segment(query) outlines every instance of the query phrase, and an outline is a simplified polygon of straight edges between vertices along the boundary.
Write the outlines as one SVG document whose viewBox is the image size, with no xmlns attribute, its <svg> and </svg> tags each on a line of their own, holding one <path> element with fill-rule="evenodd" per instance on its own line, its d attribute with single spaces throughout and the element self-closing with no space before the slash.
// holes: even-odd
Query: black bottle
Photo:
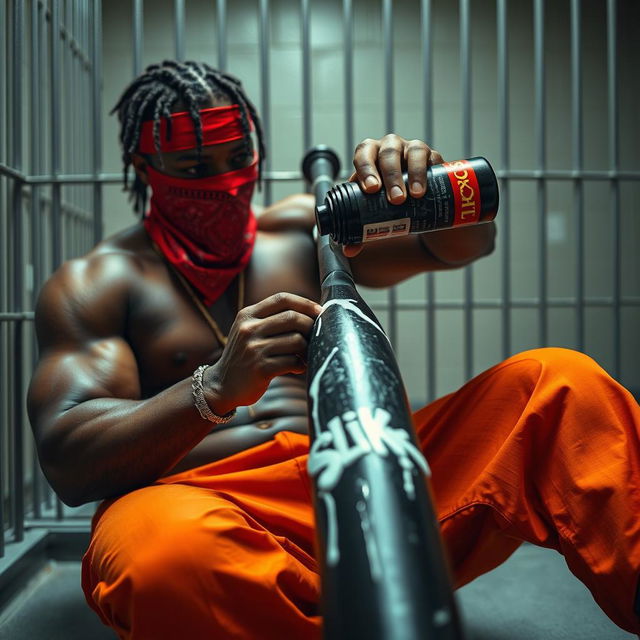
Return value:
<svg viewBox="0 0 640 640">
<path fill-rule="evenodd" d="M 422 198 L 407 197 L 404 203 L 397 205 L 389 204 L 384 188 L 374 194 L 364 194 L 356 182 L 341 183 L 328 190 L 324 204 L 316 207 L 316 221 L 321 235 L 330 234 L 335 241 L 341 244 L 359 243 L 415 233 L 421 233 L 454 226 L 484 223 L 493 220 L 497 214 L 499 197 L 497 179 L 489 162 L 483 156 L 435 165 L 427 168 L 427 192 Z M 403 177 L 407 185 L 408 179 L 406 172 Z"/>
</svg>

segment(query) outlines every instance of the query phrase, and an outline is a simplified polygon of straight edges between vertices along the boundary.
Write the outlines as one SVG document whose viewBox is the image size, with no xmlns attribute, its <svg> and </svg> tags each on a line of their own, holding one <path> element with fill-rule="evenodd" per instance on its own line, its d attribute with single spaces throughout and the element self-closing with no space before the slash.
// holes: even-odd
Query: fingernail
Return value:
<svg viewBox="0 0 640 640">
<path fill-rule="evenodd" d="M 378 181 L 373 175 L 369 175 L 365 180 L 364 184 L 366 188 L 370 188 L 378 185 Z"/>
<path fill-rule="evenodd" d="M 401 188 L 399 186 L 395 185 L 391 188 L 390 192 L 390 197 L 393 199 L 403 196 L 403 192 Z"/>
<path fill-rule="evenodd" d="M 411 186 L 411 191 L 415 193 L 417 192 L 421 192 L 422 191 L 422 187 L 421 183 L 417 182 L 413 182 Z"/>
</svg>

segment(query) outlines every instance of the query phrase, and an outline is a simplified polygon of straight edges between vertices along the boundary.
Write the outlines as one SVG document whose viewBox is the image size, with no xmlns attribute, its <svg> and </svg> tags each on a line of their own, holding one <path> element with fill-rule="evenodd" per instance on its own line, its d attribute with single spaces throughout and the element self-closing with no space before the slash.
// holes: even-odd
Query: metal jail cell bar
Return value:
<svg viewBox="0 0 640 640">
<path fill-rule="evenodd" d="M 620 195 L 618 171 L 619 163 L 618 83 L 617 58 L 617 0 L 607 0 L 607 75 L 608 125 L 609 158 L 611 174 L 611 196 L 610 201 L 612 212 L 614 233 L 613 252 L 615 264 L 613 281 L 614 301 L 614 321 L 613 325 L 614 343 L 614 375 L 618 376 L 621 370 L 621 354 L 622 350 L 621 331 L 621 316 L 620 312 L 622 271 L 621 260 L 621 226 Z"/>
<path fill-rule="evenodd" d="M 310 149 L 312 144 L 312 131 L 313 127 L 312 118 L 311 73 L 310 13 L 309 0 L 301 0 L 300 11 L 300 24 L 302 45 L 301 50 L 302 95 L 303 113 L 303 147 L 300 153 L 304 153 Z"/>
<path fill-rule="evenodd" d="M 545 74 L 545 57 L 544 0 L 534 0 L 533 12 L 534 34 L 534 119 L 536 164 L 539 171 L 544 171 L 546 167 L 546 121 L 545 98 L 546 81 Z M 539 269 L 538 285 L 539 291 L 539 344 L 544 345 L 548 344 L 548 328 L 547 283 L 548 276 L 547 259 L 547 246 L 545 241 L 547 222 L 547 192 L 545 180 L 537 181 L 537 204 L 539 251 L 538 257 Z"/>
<path fill-rule="evenodd" d="M 45 76 L 47 48 L 45 44 L 46 30 L 44 14 L 46 8 L 40 3 L 33 3 L 31 9 L 31 112 L 35 113 L 42 108 L 45 98 Z M 43 189 L 37 185 L 31 185 L 31 261 L 33 265 L 32 308 L 35 308 L 37 293 L 44 280 L 46 268 L 44 253 L 44 238 L 42 221 L 44 217 L 43 206 Z M 32 497 L 34 517 L 40 518 L 42 503 L 51 501 L 50 493 L 45 486 L 35 450 L 32 454 L 32 482 L 33 488 Z M 33 118 L 31 142 L 31 164 L 32 174 L 41 174 L 45 169 L 42 147 L 42 142 L 45 135 L 45 126 L 40 118 Z M 32 331 L 32 366 L 35 366 L 37 351 L 35 331 Z"/>
<path fill-rule="evenodd" d="M 345 153 L 354 148 L 354 104 L 353 39 L 353 11 L 352 0 L 343 0 L 343 43 L 344 103 L 345 125 Z"/>
<path fill-rule="evenodd" d="M 386 133 L 395 131 L 394 92 L 393 20 L 393 5 L 392 0 L 382 0 L 382 36 L 384 56 L 384 84 L 385 90 L 384 113 Z M 386 328 L 391 345 L 396 348 L 398 339 L 397 302 L 397 291 L 395 287 L 391 287 L 388 292 L 388 300 L 389 310 Z"/>
<path fill-rule="evenodd" d="M 223 71 L 227 71 L 227 38 L 226 33 L 227 21 L 226 0 L 218 0 L 216 4 L 217 14 L 217 37 L 218 41 L 217 45 L 218 49 L 218 68 Z"/>
<path fill-rule="evenodd" d="M 24 536 L 24 494 L 22 486 L 24 476 L 23 455 L 24 444 L 23 442 L 24 428 L 22 404 L 23 392 L 23 325 L 21 320 L 17 320 L 12 324 L 13 360 L 14 364 L 10 387 L 13 397 L 11 417 L 12 449 L 12 469 L 10 489 L 12 502 L 12 513 L 13 533 L 15 541 L 21 541 Z M 13 39 L 12 74 L 12 116 L 14 124 L 12 128 L 10 151 L 11 164 L 18 170 L 22 169 L 22 95 L 20 82 L 23 60 L 24 7 L 21 2 L 13 2 Z M 11 238 L 13 262 L 12 269 L 12 309 L 16 312 L 21 311 L 24 303 L 24 271 L 22 198 L 21 185 L 14 180 L 11 193 L 10 219 L 12 228 Z"/>
<path fill-rule="evenodd" d="M 184 61 L 185 57 L 185 4 L 184 0 L 175 0 L 174 4 L 175 18 L 175 56 L 177 60 Z"/>
<path fill-rule="evenodd" d="M 271 128 L 271 114 L 270 103 L 271 99 L 270 88 L 270 70 L 269 37 L 270 24 L 269 17 L 269 0 L 259 0 L 259 36 L 260 70 L 261 114 L 264 139 L 266 148 L 270 150 L 272 141 Z M 267 181 L 264 186 L 263 202 L 265 206 L 271 204 L 272 200 L 272 195 L 271 182 Z M 271 170 L 271 154 L 269 153 L 263 164 L 263 168 L 266 173 Z"/>
<path fill-rule="evenodd" d="M 572 122 L 572 156 L 573 166 L 579 171 L 583 165 L 583 136 L 581 38 L 581 11 L 579 2 L 572 0 L 570 9 L 571 25 L 571 100 Z M 575 232 L 577 241 L 576 262 L 576 331 L 577 337 L 576 342 L 578 350 L 584 350 L 585 339 L 584 306 L 585 289 L 584 276 L 584 195 L 583 182 L 581 178 L 574 178 L 573 185 Z"/>
<path fill-rule="evenodd" d="M 510 139 L 509 134 L 510 122 L 509 99 L 509 62 L 507 0 L 497 0 L 497 70 L 498 108 L 499 120 L 502 124 L 500 135 L 500 164 L 504 171 L 508 171 L 510 164 Z M 499 178 L 500 195 L 502 203 L 501 219 L 502 235 L 502 272 L 501 283 L 502 311 L 501 315 L 502 327 L 502 357 L 507 358 L 511 351 L 512 338 L 510 313 L 511 303 L 511 280 L 510 267 L 511 261 L 510 232 L 510 192 L 508 179 Z"/>
<path fill-rule="evenodd" d="M 37 292 L 41 285 L 43 276 L 41 255 L 43 241 L 40 222 L 41 213 L 40 188 L 36 185 L 31 185 L 30 201 L 31 249 L 32 277 L 31 306 L 35 308 Z M 31 113 L 36 113 L 40 107 L 42 99 L 40 88 L 41 84 L 41 50 L 42 34 L 40 30 L 42 7 L 35 2 L 31 7 L 31 46 L 30 85 Z M 31 458 L 32 495 L 34 517 L 41 518 L 41 503 L 43 499 L 43 485 L 39 466 L 36 454 L 34 449 Z M 40 145 L 43 134 L 43 129 L 40 118 L 32 118 L 32 135 L 30 140 L 31 174 L 41 173 Z M 31 346 L 33 355 L 31 366 L 35 366 L 37 347 L 36 348 L 35 332 L 32 332 Z"/>
<path fill-rule="evenodd" d="M 136 77 L 143 71 L 142 58 L 142 52 L 144 44 L 143 19 L 143 0 L 133 0 L 132 7 L 132 31 L 133 53 L 133 76 Z"/>
<path fill-rule="evenodd" d="M 2 324 L 0 328 L 0 355 L 2 359 L 0 371 L 0 391 L 1 395 L 0 418 L 2 422 L 0 434 L 2 438 L 1 442 L 8 464 L 11 454 L 8 427 L 11 421 L 9 404 L 10 394 L 8 382 L 10 376 L 9 363 L 11 359 L 7 357 L 9 343 L 7 336 L 10 326 Z M 0 245 L 4 259 L 3 265 L 5 268 L 0 275 L 0 301 L 4 309 L 10 309 L 9 289 L 8 224 L 10 205 L 11 182 L 7 180 L 0 180 Z M 7 86 L 10 80 L 8 50 L 6 44 L 9 33 L 9 9 L 1 2 L 0 15 L 0 25 L 4 25 L 3 44 L 0 48 L 2 57 L 0 88 L 0 97 L 9 115 L 11 105 L 7 98 Z M 6 518 L 12 527 L 12 504 L 5 505 L 4 495 L 11 489 L 11 481 L 10 477 L 12 470 L 9 465 L 6 479 L 4 472 L 0 474 L 0 489 L 2 493 L 2 498 L 0 506 L 0 517 L 3 523 Z M 3 126 L 0 130 L 0 151 L 2 158 L 10 162 L 8 155 L 8 138 L 10 134 Z M 4 554 L 4 539 L 1 550 Z"/>
<path fill-rule="evenodd" d="M 433 147 L 436 143 L 434 126 L 433 99 L 433 58 L 432 35 L 432 0 L 421 0 L 421 44 L 423 79 L 424 127 L 424 139 Z M 427 375 L 427 386 L 426 393 L 428 403 L 436 398 L 436 369 L 435 365 L 436 335 L 435 328 L 436 324 L 435 307 L 436 303 L 435 282 L 435 277 L 433 273 L 428 273 L 426 277 L 426 289 L 425 293 L 427 305 L 426 340 L 427 353 L 425 355 Z"/>
<path fill-rule="evenodd" d="M 89 0 L 90 4 L 88 11 L 90 18 L 90 23 L 93 27 L 90 46 L 93 71 L 91 75 L 91 100 L 92 122 L 92 141 L 93 155 L 92 159 L 94 184 L 92 205 L 93 219 L 93 244 L 97 243 L 102 237 L 102 210 L 103 204 L 101 183 L 97 179 L 102 167 L 102 148 L 101 125 L 102 112 L 101 105 L 102 55 L 101 56 L 102 29 L 101 24 L 102 0 Z"/>
<path fill-rule="evenodd" d="M 444 302 L 436 298 L 434 274 L 426 276 L 427 324 L 427 400 L 435 399 L 438 362 L 434 356 L 437 342 L 436 310 L 461 310 L 464 317 L 464 368 L 466 377 L 474 370 L 473 312 L 480 309 L 500 309 L 502 326 L 501 353 L 506 358 L 513 348 L 512 311 L 516 309 L 538 309 L 539 343 L 547 343 L 549 309 L 574 308 L 579 346 L 584 346 L 585 309 L 599 307 L 613 310 L 613 375 L 620 375 L 622 342 L 620 309 L 640 304 L 635 296 L 622 296 L 620 182 L 640 180 L 640 171 L 619 170 L 617 1 L 606 0 L 607 84 L 609 168 L 595 171 L 583 169 L 583 112 L 580 2 L 570 1 L 572 148 L 571 167 L 560 170 L 547 168 L 545 102 L 545 1 L 532 0 L 534 23 L 535 168 L 527 170 L 511 169 L 510 154 L 509 54 L 507 38 L 508 17 L 506 0 L 496 0 L 497 76 L 500 162 L 496 172 L 500 181 L 503 208 L 500 215 L 502 259 L 500 298 L 479 300 L 475 298 L 471 268 L 465 269 L 463 299 Z M 66 247 L 86 248 L 100 239 L 102 231 L 102 186 L 121 182 L 121 174 L 102 172 L 101 107 L 101 5 L 100 0 L 35 2 L 13 1 L 0 7 L 0 24 L 6 24 L 7 46 L 20 45 L 19 58 L 25 61 L 27 41 L 31 52 L 30 101 L 50 110 L 49 146 L 42 141 L 46 124 L 34 121 L 34 130 L 43 134 L 30 138 L 30 165 L 15 160 L 16 140 L 27 143 L 15 129 L 6 133 L 10 153 L 0 156 L 0 181 L 10 203 L 7 227 L 12 233 L 14 267 L 24 261 L 15 239 L 24 235 L 24 188 L 30 191 L 31 246 L 34 290 L 66 256 Z M 574 210 L 578 243 L 576 262 L 577 283 L 574 297 L 549 297 L 547 289 L 549 256 L 545 242 L 539 242 L 538 296 L 525 299 L 512 297 L 509 200 L 512 180 L 535 182 L 540 239 L 545 238 L 548 181 L 565 181 L 574 188 Z M 587 181 L 604 181 L 610 185 L 610 205 L 615 228 L 612 253 L 615 264 L 611 297 L 586 296 L 584 278 L 584 186 Z M 463 141 L 464 155 L 472 153 L 472 116 L 473 112 L 471 46 L 473 37 L 472 2 L 459 0 L 459 43 Z M 15 349 L 10 359 L 8 333 L 22 336 L 24 322 L 30 327 L 33 314 L 23 308 L 27 304 L 23 268 L 1 295 L 7 312 L 1 312 L 5 366 L 18 367 Z M 354 146 L 354 25 L 352 0 L 342 0 L 345 148 Z M 424 84 L 424 136 L 434 145 L 432 21 L 436 3 L 429 0 L 415 2 L 421 13 L 421 55 Z M 303 101 L 302 144 L 313 141 L 312 52 L 310 25 L 314 3 L 300 0 L 300 19 Z M 258 1 L 260 101 L 267 143 L 271 143 L 271 113 L 270 40 L 271 6 L 268 0 Z M 376 6 L 380 13 L 384 60 L 384 118 L 388 131 L 394 128 L 394 6 L 390 0 L 381 0 Z M 74 83 L 74 93 L 84 83 L 91 109 L 90 125 L 74 133 L 71 158 L 63 157 L 63 134 L 79 116 L 77 101 L 70 103 L 74 113 L 64 108 L 70 100 L 62 82 Z M 12 124 L 22 111 L 19 73 L 20 64 L 16 58 L 4 61 L 9 68 L 9 92 L 3 85 L 2 104 L 8 103 Z M 138 74 L 143 65 L 144 1 L 132 0 L 133 71 Z M 424 308 L 424 302 L 400 300 L 393 290 L 386 301 L 371 306 L 389 312 L 389 334 L 396 343 L 398 312 Z M 216 1 L 218 39 L 211 46 L 221 68 L 228 67 L 227 2 Z M 176 0 L 173 8 L 176 57 L 185 57 L 187 2 Z M 274 171 L 269 157 L 265 169 L 265 203 L 271 203 L 273 182 L 300 181 L 300 171 Z M 50 207 L 51 232 L 45 235 L 36 220 Z M 10 389 L 1 388 L 2 397 L 13 396 L 12 407 L 19 407 L 15 385 Z M 11 518 L 24 509 L 16 502 L 0 518 Z M 25 7 L 30 7 L 31 38 L 26 40 Z M 10 476 L 16 483 L 19 469 L 12 465 Z M 62 506 L 58 503 L 58 518 L 64 517 Z M 63 224 L 71 231 L 63 237 Z M 47 163 L 41 157 L 48 148 Z"/>
<path fill-rule="evenodd" d="M 471 101 L 471 24 L 469 0 L 460 0 L 459 4 L 460 18 L 460 69 L 462 105 L 463 133 L 463 157 L 470 157 L 472 144 Z M 473 294 L 473 265 L 467 265 L 464 270 L 464 369 L 465 379 L 471 378 L 473 371 L 473 310 L 472 306 Z"/>
<path fill-rule="evenodd" d="M 18 545 L 25 536 L 25 528 L 43 523 L 43 508 L 50 507 L 50 491 L 43 487 L 41 474 L 34 452 L 29 468 L 24 466 L 25 440 L 24 401 L 28 350 L 32 355 L 29 366 L 33 366 L 36 350 L 32 332 L 25 342 L 24 324 L 30 327 L 34 312 L 25 310 L 34 305 L 37 291 L 48 274 L 66 258 L 85 252 L 101 234 L 93 234 L 94 220 L 91 211 L 100 211 L 100 201 L 90 203 L 86 189 L 93 188 L 100 195 L 99 162 L 91 163 L 91 139 L 88 127 L 79 127 L 80 105 L 88 103 L 91 81 L 100 42 L 91 43 L 90 33 L 89 0 L 74 2 L 13 1 L 2 5 L 0 20 L 4 32 L 3 65 L 9 73 L 3 74 L 1 101 L 8 106 L 4 128 L 10 136 L 0 173 L 8 184 L 8 206 L 1 219 L 10 261 L 5 263 L 4 274 L 11 274 L 8 297 L 4 284 L 0 317 L 2 363 L 9 375 L 3 376 L 10 382 L 0 386 L 3 407 L 9 407 L 2 424 L 2 439 L 11 446 L 2 449 L 0 478 L 9 477 L 9 487 L 0 479 L 1 502 L 0 519 L 3 528 L 2 555 L 7 541 Z M 62 175 L 88 171 L 94 172 L 82 187 L 58 178 Z M 28 110 L 31 116 L 28 138 L 23 135 L 23 115 Z M 50 246 L 44 244 L 44 221 L 51 221 Z M 93 111 L 94 131 L 98 134 L 100 109 Z M 49 135 L 49 167 L 46 163 L 44 138 Z M 95 82 L 96 105 L 100 99 L 100 81 L 98 77 Z M 63 520 L 62 504 L 56 503 L 56 519 Z M 93 15 L 100 15 L 100 2 L 93 2 Z M 29 163 L 25 163 L 22 150 L 29 148 Z M 33 180 L 29 177 L 47 174 L 48 180 Z M 28 89 L 28 100 L 23 99 L 23 87 Z M 49 107 L 51 118 L 41 117 Z M 93 61 L 89 51 L 93 43 Z M 30 232 L 27 240 L 25 224 Z M 6 149 L 2 139 L 0 149 Z"/>
</svg>

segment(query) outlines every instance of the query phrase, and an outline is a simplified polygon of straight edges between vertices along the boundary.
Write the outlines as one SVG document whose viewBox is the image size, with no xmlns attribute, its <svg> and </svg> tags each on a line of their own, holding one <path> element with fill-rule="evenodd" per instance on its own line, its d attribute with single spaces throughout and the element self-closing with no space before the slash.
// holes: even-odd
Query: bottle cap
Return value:
<svg viewBox="0 0 640 640">
<path fill-rule="evenodd" d="M 477 156 L 468 160 L 474 170 L 480 191 L 480 200 L 481 204 L 480 221 L 486 221 L 493 220 L 497 213 L 499 205 L 499 193 L 498 182 L 494 171 L 487 159 L 481 156 Z"/>
<path fill-rule="evenodd" d="M 316 220 L 320 235 L 325 235 L 331 232 L 331 221 L 330 214 L 328 208 L 325 203 L 317 206 L 315 210 Z"/>
</svg>

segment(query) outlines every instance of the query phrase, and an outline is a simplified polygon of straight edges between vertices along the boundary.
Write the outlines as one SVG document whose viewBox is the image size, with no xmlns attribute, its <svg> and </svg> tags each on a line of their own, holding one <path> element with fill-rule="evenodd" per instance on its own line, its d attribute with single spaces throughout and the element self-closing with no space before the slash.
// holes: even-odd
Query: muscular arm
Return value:
<svg viewBox="0 0 640 640">
<path fill-rule="evenodd" d="M 310 234 L 315 224 L 315 198 L 310 194 L 300 193 L 288 196 L 264 209 L 256 214 L 259 230 L 269 232 L 292 231 L 302 231 Z"/>
<path fill-rule="evenodd" d="M 125 272 L 130 265 L 117 256 L 69 262 L 44 286 L 36 311 L 36 326 L 41 356 L 29 389 L 28 408 L 41 465 L 46 476 L 63 501 L 72 506 L 122 493 L 155 480 L 173 465 L 209 432 L 211 425 L 200 418 L 191 401 L 189 381 L 179 382 L 151 399 L 141 399 L 137 365 L 134 355 L 124 337 L 129 277 Z"/>
<path fill-rule="evenodd" d="M 358 254 L 349 258 L 356 283 L 371 287 L 384 287 L 391 286 L 422 272 L 459 268 L 493 251 L 496 229 L 494 222 L 479 225 L 440 230 L 423 234 L 372 242 L 364 245 Z M 311 233 L 315 222 L 315 199 L 309 194 L 299 194 L 285 199 L 266 209 L 258 218 L 259 229 L 273 231 L 303 230 Z"/>
<path fill-rule="evenodd" d="M 74 261 L 61 268 L 43 288 L 36 311 L 36 324 L 41 356 L 29 389 L 28 408 L 41 465 L 54 490 L 69 505 L 115 496 L 152 482 L 176 467 L 210 431 L 213 424 L 201 418 L 193 404 L 190 379 L 180 381 L 150 398 L 142 399 L 136 358 L 127 340 L 127 307 L 139 288 L 156 286 L 136 263 L 136 258 L 110 254 Z M 204 382 L 205 397 L 212 410 L 221 415 L 239 406 L 252 405 L 263 395 L 274 377 L 305 372 L 306 338 L 320 309 L 314 301 L 282 292 L 241 310 L 237 315 L 220 359 L 206 370 Z M 224 450 L 228 443 L 218 442 L 217 449 Z"/>
<path fill-rule="evenodd" d="M 459 268 L 493 251 L 496 232 L 494 222 L 474 226 L 454 228 L 374 242 L 364 245 L 360 253 L 350 260 L 354 277 L 357 283 L 370 287 L 384 287 L 391 286 L 421 272 Z"/>
</svg>

